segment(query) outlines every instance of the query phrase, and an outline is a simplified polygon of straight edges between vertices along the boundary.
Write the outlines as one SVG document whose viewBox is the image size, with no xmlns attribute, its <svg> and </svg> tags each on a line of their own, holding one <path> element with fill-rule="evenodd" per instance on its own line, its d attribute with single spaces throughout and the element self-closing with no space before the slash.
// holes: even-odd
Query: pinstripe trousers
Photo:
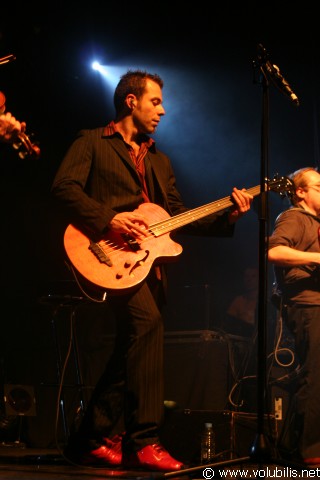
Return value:
<svg viewBox="0 0 320 480">
<path fill-rule="evenodd" d="M 164 380 L 163 362 L 164 332 L 161 310 L 164 298 L 162 284 L 156 277 L 152 269 L 147 280 L 133 293 L 109 298 L 116 320 L 116 335 L 113 352 L 100 379 L 95 387 L 77 434 L 78 438 L 84 449 L 88 448 L 92 449 L 100 446 L 103 438 L 109 436 L 122 417 L 125 431 L 123 442 L 123 451 L 131 452 L 139 450 L 147 445 L 159 442 L 158 430 L 163 418 Z"/>
</svg>

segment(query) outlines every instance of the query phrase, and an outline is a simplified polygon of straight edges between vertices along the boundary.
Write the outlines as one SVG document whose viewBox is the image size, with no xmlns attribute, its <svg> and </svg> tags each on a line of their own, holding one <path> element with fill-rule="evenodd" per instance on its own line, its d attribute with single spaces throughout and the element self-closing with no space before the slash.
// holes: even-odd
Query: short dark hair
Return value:
<svg viewBox="0 0 320 480">
<path fill-rule="evenodd" d="M 114 104 L 117 115 L 123 110 L 124 106 L 125 100 L 128 94 L 132 93 L 138 98 L 140 98 L 144 92 L 145 87 L 147 79 L 151 80 L 159 85 L 162 90 L 164 83 L 161 77 L 157 74 L 152 74 L 146 71 L 142 70 L 128 70 L 125 74 L 120 77 L 120 80 L 115 90 L 114 95 Z"/>
</svg>

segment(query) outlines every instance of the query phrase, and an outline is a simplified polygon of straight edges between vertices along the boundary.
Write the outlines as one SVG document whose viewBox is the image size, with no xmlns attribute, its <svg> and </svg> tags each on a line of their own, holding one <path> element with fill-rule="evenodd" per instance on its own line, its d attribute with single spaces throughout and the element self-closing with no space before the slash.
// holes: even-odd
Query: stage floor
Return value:
<svg viewBox="0 0 320 480">
<path fill-rule="evenodd" d="M 76 480 L 86 479 L 95 480 L 120 478 L 125 479 L 167 479 L 174 478 L 183 480 L 190 479 L 194 480 L 224 478 L 228 480 L 281 477 L 282 480 L 290 479 L 294 477 L 307 478 L 320 476 L 320 469 L 304 470 L 293 465 L 277 463 L 254 464 L 250 458 L 240 458 L 240 462 L 236 459 L 225 462 L 217 462 L 205 467 L 189 465 L 184 472 L 155 472 L 143 470 L 125 470 L 120 467 L 115 468 L 89 467 L 76 466 L 66 461 L 58 450 L 52 449 L 41 449 L 23 448 L 19 446 L 7 446 L 0 445 L 0 480 Z M 218 471 L 224 470 L 222 474 Z"/>
</svg>

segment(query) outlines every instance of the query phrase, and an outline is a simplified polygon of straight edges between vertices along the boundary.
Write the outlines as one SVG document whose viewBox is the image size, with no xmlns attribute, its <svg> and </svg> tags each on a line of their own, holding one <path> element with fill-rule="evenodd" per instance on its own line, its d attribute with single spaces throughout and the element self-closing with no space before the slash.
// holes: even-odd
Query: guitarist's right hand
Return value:
<svg viewBox="0 0 320 480">
<path fill-rule="evenodd" d="M 136 238 L 142 238 L 148 236 L 148 223 L 145 217 L 140 214 L 136 212 L 121 212 L 123 213 L 116 214 L 110 222 L 109 228 L 119 233 L 123 233 L 132 235 Z"/>
</svg>

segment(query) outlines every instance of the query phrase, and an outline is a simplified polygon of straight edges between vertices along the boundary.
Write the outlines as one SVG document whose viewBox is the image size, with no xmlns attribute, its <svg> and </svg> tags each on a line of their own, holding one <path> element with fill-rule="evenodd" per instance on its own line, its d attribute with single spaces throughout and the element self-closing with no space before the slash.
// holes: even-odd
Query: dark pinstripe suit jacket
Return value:
<svg viewBox="0 0 320 480">
<path fill-rule="evenodd" d="M 96 234 L 103 233 L 110 221 L 116 213 L 135 209 L 143 201 L 141 185 L 137 172 L 124 143 L 118 135 L 104 137 L 104 127 L 90 130 L 82 130 L 68 150 L 59 168 L 53 183 L 52 192 L 55 197 L 63 202 L 64 207 L 68 209 L 68 213 L 71 222 L 79 222 L 83 227 Z M 172 216 L 187 210 L 176 187 L 176 179 L 169 158 L 154 147 L 148 153 L 145 160 L 147 181 L 151 201 L 160 205 Z M 233 229 L 228 226 L 226 214 L 209 216 L 184 228 L 184 232 L 203 235 L 226 236 L 232 235 Z"/>
<path fill-rule="evenodd" d="M 67 152 L 57 172 L 52 187 L 52 193 L 62 204 L 70 222 L 90 235 L 98 236 L 105 232 L 110 221 L 118 212 L 135 210 L 143 200 L 140 180 L 123 140 L 116 134 L 111 137 L 104 135 L 104 127 L 81 131 Z M 153 146 L 147 153 L 145 160 L 147 185 L 149 189 L 149 196 L 151 201 L 161 206 L 172 216 L 187 210 L 176 187 L 176 180 L 169 158 Z M 209 216 L 188 225 L 182 229 L 183 233 L 211 236 L 231 236 L 234 228 L 228 225 L 226 213 Z"/>
</svg>

